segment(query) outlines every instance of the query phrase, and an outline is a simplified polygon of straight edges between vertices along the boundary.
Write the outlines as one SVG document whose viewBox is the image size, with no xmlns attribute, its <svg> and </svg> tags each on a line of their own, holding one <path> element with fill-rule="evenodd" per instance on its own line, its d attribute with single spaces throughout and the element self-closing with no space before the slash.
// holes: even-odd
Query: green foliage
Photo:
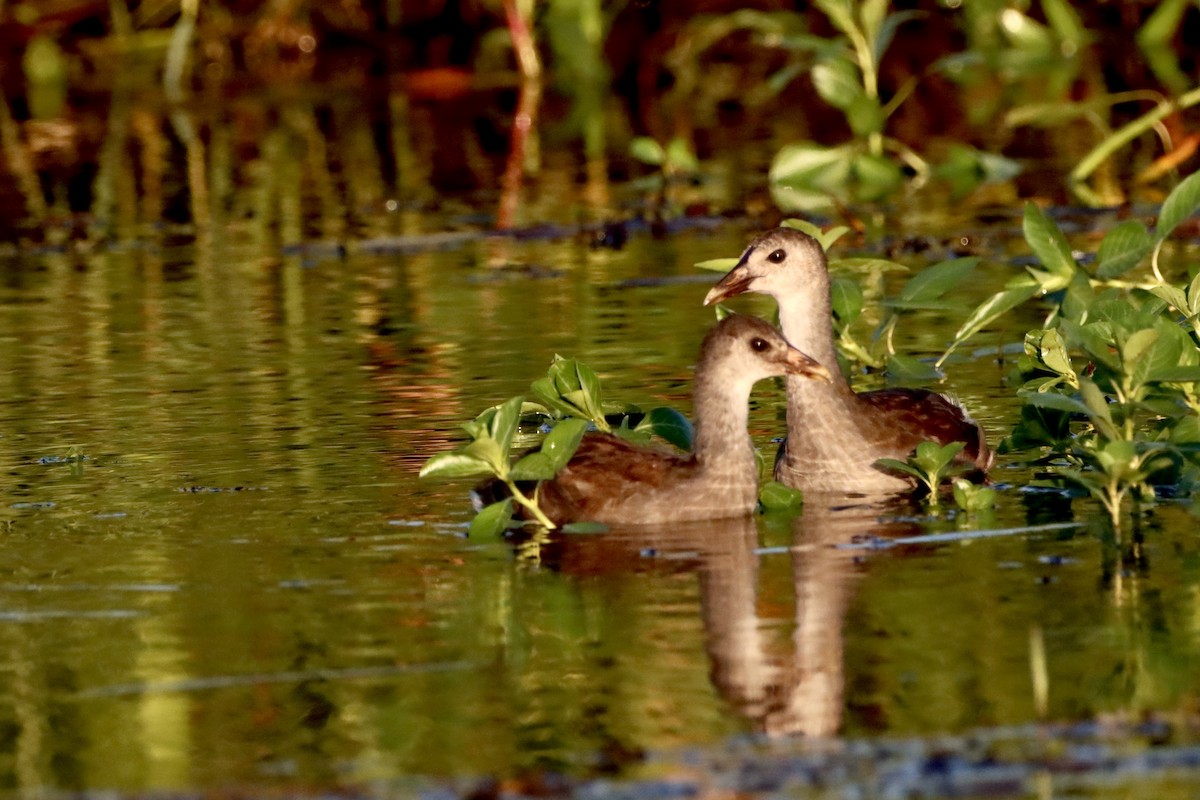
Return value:
<svg viewBox="0 0 1200 800">
<path fill-rule="evenodd" d="M 1135 288 L 1112 280 L 1139 266 L 1179 223 L 1200 208 L 1200 178 L 1193 176 L 1182 182 L 1168 198 L 1153 236 L 1140 222 L 1128 221 L 1111 229 L 1100 244 L 1094 275 L 1079 267 L 1060 229 L 1036 208 L 1026 208 L 1025 236 L 1043 269 L 1030 268 L 1030 281 L 1041 293 L 1063 290 L 1043 329 L 1028 332 L 1017 372 L 1024 383 L 1017 392 L 1025 403 L 1020 421 L 1001 449 L 1039 448 L 1062 477 L 1086 490 L 1103 505 L 1118 530 L 1125 498 L 1153 500 L 1155 485 L 1170 484 L 1179 492 L 1194 486 L 1200 465 L 1200 425 L 1195 424 L 1200 405 L 1200 330 L 1196 326 L 1200 289 L 1196 278 L 1185 289 L 1165 283 L 1155 270 L 1156 283 Z"/>
<path fill-rule="evenodd" d="M 534 381 L 530 390 L 555 418 L 575 417 L 590 421 L 601 431 L 611 432 L 611 428 L 605 417 L 600 381 L 595 372 L 589 367 L 573 359 L 568 359 L 556 354 L 545 378 Z"/>
<path fill-rule="evenodd" d="M 801 492 L 776 481 L 772 480 L 766 482 L 761 486 L 759 494 L 759 502 L 763 511 L 767 513 L 798 514 L 803 506 L 803 496 Z"/>
<path fill-rule="evenodd" d="M 928 489 L 928 503 L 935 507 L 939 505 L 939 487 L 944 480 L 965 467 L 955 462 L 955 458 L 965 446 L 965 442 L 952 442 L 943 446 L 930 440 L 919 444 L 913 454 L 905 461 L 888 458 L 879 459 L 876 464 L 881 467 L 911 476 Z"/>
<path fill-rule="evenodd" d="M 420 470 L 419 477 L 463 478 L 490 475 L 504 483 L 512 497 L 488 506 L 478 513 L 470 527 L 470 536 L 496 535 L 512 524 L 513 502 L 525 507 L 537 522 L 550 530 L 555 527 L 537 505 L 537 489 L 527 495 L 517 484 L 551 480 L 571 459 L 590 426 L 643 443 L 655 435 L 684 450 L 691 450 L 695 431 L 689 420 L 675 409 L 661 406 L 643 414 L 633 406 L 624 413 L 615 429 L 606 416 L 600 381 L 594 370 L 582 363 L 556 354 L 545 377 L 533 382 L 531 389 L 541 403 L 527 403 L 520 395 L 485 411 L 461 427 L 472 440 L 454 451 L 431 456 Z M 509 463 L 523 413 L 547 414 L 555 423 L 536 449 L 526 453 L 514 463 Z M 640 417 L 632 428 L 631 419 Z"/>
<path fill-rule="evenodd" d="M 961 509 L 971 515 L 981 514 L 991 510 L 995 506 L 996 492 L 992 487 L 974 483 L 964 478 L 956 478 L 953 482 L 953 495 L 956 505 Z"/>
<path fill-rule="evenodd" d="M 581 419 L 563 419 L 543 441 L 541 448 L 524 456 L 514 464 L 510 464 L 510 452 L 525 398 L 517 396 L 497 406 L 487 409 L 472 421 L 462 426 L 472 441 L 452 452 L 432 456 L 422 467 L 418 477 L 445 477 L 456 478 L 490 474 L 504 483 L 511 494 L 511 499 L 490 505 L 480 512 L 471 527 L 471 534 L 503 530 L 509 523 L 513 501 L 525 507 L 540 524 L 550 529 L 556 527 L 537 506 L 536 491 L 532 497 L 525 495 L 517 485 L 517 481 L 538 481 L 550 478 L 569 461 L 587 428 L 587 422 Z"/>
</svg>

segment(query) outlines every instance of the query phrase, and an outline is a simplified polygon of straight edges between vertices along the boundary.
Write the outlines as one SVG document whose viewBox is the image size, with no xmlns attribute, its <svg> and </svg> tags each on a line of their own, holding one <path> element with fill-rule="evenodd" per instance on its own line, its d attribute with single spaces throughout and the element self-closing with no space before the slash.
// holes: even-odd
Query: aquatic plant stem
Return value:
<svg viewBox="0 0 1200 800">
<path fill-rule="evenodd" d="M 1127 124 L 1102 141 L 1083 158 L 1069 174 L 1068 179 L 1069 184 L 1082 183 L 1105 161 L 1121 148 L 1137 137 L 1156 126 L 1160 121 L 1172 113 L 1200 103 L 1200 86 L 1182 95 L 1175 100 L 1162 101 L 1156 108 Z"/>
<path fill-rule="evenodd" d="M 502 479 L 510 491 L 514 500 L 529 511 L 534 517 L 536 521 L 547 529 L 552 530 L 558 527 L 541 510 L 537 504 L 536 499 L 536 489 L 535 492 L 535 497 L 531 499 L 525 495 L 511 478 L 506 477 Z"/>
</svg>

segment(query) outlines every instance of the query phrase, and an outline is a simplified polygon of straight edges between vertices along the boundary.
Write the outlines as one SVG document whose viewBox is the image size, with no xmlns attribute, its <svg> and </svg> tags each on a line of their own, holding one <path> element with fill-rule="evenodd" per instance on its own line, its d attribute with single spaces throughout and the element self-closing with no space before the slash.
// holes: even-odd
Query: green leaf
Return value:
<svg viewBox="0 0 1200 800">
<path fill-rule="evenodd" d="M 940 365 L 950 353 L 966 340 L 990 323 L 999 317 L 1037 295 L 1040 290 L 1039 283 L 1026 276 L 1009 283 L 1008 287 L 986 300 L 975 309 L 955 334 L 954 340 L 938 363 Z"/>
<path fill-rule="evenodd" d="M 542 443 L 540 452 L 546 456 L 550 463 L 551 475 L 555 474 L 567 464 L 577 449 L 588 428 L 587 420 L 572 418 L 563 420 L 557 423 Z"/>
<path fill-rule="evenodd" d="M 1138 265 L 1154 246 L 1154 241 L 1143 223 L 1137 220 L 1127 220 L 1118 224 L 1106 234 L 1098 250 L 1098 265 L 1096 273 L 1099 278 L 1107 279 L 1119 276 Z"/>
<path fill-rule="evenodd" d="M 694 429 L 690 421 L 681 412 L 669 407 L 656 407 L 648 412 L 642 420 L 636 427 L 635 431 L 656 435 L 682 450 L 690 451 L 693 445 Z"/>
<path fill-rule="evenodd" d="M 1083 403 L 1087 406 L 1089 415 L 1099 434 L 1106 439 L 1113 440 L 1120 439 L 1120 435 L 1113 421 L 1106 397 L 1096 384 L 1090 380 L 1082 379 L 1080 383 L 1080 393 Z"/>
<path fill-rule="evenodd" d="M 891 458 L 881 458 L 876 461 L 874 465 L 887 469 L 902 472 L 917 478 L 924 481 L 925 476 L 921 471 L 915 468 L 906 462 Z"/>
<path fill-rule="evenodd" d="M 864 200 L 875 200 L 890 194 L 904 183 L 904 175 L 898 163 L 885 156 L 863 153 L 853 161 L 853 173 L 859 182 L 859 192 Z"/>
<path fill-rule="evenodd" d="M 1167 197 L 1160 212 L 1155 232 L 1155 239 L 1160 242 L 1166 239 L 1178 225 L 1194 214 L 1200 207 L 1200 172 L 1195 172 L 1183 180 Z"/>
<path fill-rule="evenodd" d="M 907 282 L 895 300 L 888 303 L 895 307 L 903 307 L 908 304 L 921 304 L 939 298 L 969 275 L 981 259 L 974 257 L 967 257 L 944 261 L 923 269 Z"/>
<path fill-rule="evenodd" d="M 995 492 L 993 488 L 973 483 L 965 478 L 956 478 L 953 482 L 953 492 L 956 505 L 968 512 L 975 512 L 990 509 L 995 505 Z"/>
<path fill-rule="evenodd" d="M 920 469 L 924 469 L 927 474 L 931 476 L 941 473 L 954 459 L 957 454 L 966 446 L 965 442 L 959 441 L 941 445 L 932 441 L 927 441 L 919 444 L 911 461 Z"/>
<path fill-rule="evenodd" d="M 480 511 L 471 522 L 467 535 L 474 538 L 489 538 L 501 535 L 511 522 L 513 501 L 510 497 L 505 500 L 490 504 Z"/>
<path fill-rule="evenodd" d="M 697 174 L 700 168 L 699 162 L 690 145 L 686 140 L 680 137 L 675 137 L 668 144 L 666 151 L 666 165 L 677 172 L 688 174 Z"/>
<path fill-rule="evenodd" d="M 1077 398 L 1053 392 L 1027 392 L 1022 390 L 1018 392 L 1026 404 L 1039 408 L 1056 410 L 1081 415 L 1088 418 L 1092 417 L 1090 408 Z"/>
<path fill-rule="evenodd" d="M 886 118 L 884 110 L 878 98 L 874 98 L 864 94 L 856 97 L 845 111 L 847 121 L 855 135 L 861 138 L 880 133 L 883 129 Z M 890 165 L 896 165 L 888 159 L 879 157 Z M 897 166 L 895 172 L 900 172 Z"/>
<path fill-rule="evenodd" d="M 900 354 L 891 354 L 887 359 L 887 373 L 890 378 L 905 381 L 930 381 L 939 379 L 943 376 L 934 365 L 920 360 L 914 357 Z"/>
<path fill-rule="evenodd" d="M 872 54 L 875 64 L 879 64 L 882 60 L 884 53 L 890 44 L 899 25 L 907 21 L 924 16 L 924 12 L 918 11 L 902 11 L 890 14 L 883 21 L 874 37 L 872 44 Z"/>
<path fill-rule="evenodd" d="M 655 166 L 662 166 L 666 160 L 666 154 L 660 143 L 650 137 L 640 136 L 635 138 L 630 142 L 629 153 L 631 157 L 643 163 Z"/>
<path fill-rule="evenodd" d="M 508 448 L 502 448 L 496 440 L 485 436 L 472 442 L 462 449 L 462 453 L 488 465 L 492 473 L 502 478 L 507 477 L 509 468 L 508 455 Z"/>
<path fill-rule="evenodd" d="M 1189 309 L 1187 298 L 1182 290 L 1170 284 L 1158 284 L 1149 289 L 1150 293 L 1168 303 L 1178 311 L 1185 314 Z"/>
<path fill-rule="evenodd" d="M 563 533 L 572 534 L 600 534 L 608 532 L 610 530 L 609 526 L 603 523 L 591 521 L 578 521 L 565 524 L 558 529 Z"/>
<path fill-rule="evenodd" d="M 835 242 L 851 230 L 848 226 L 841 225 L 832 227 L 828 231 L 824 231 L 818 226 L 804 219 L 788 218 L 780 223 L 781 227 L 791 228 L 803 232 L 817 240 L 823 250 L 828 251 Z"/>
<path fill-rule="evenodd" d="M 711 259 L 695 263 L 694 266 L 700 269 L 708 270 L 725 273 L 729 271 L 739 263 L 739 257 L 728 257 L 724 258 Z"/>
<path fill-rule="evenodd" d="M 1126 341 L 1122 353 L 1127 369 L 1131 367 L 1135 370 L 1151 360 L 1148 356 L 1158 340 L 1159 336 L 1158 331 L 1152 328 L 1146 328 L 1134 332 Z"/>
<path fill-rule="evenodd" d="M 1056 280 L 1049 283 L 1042 281 L 1045 291 L 1054 291 L 1067 286 L 1077 268 L 1076 263 L 1065 237 L 1055 223 L 1046 216 L 1042 210 L 1032 203 L 1026 203 L 1023 228 L 1025 238 L 1035 255 L 1046 269 Z"/>
<path fill-rule="evenodd" d="M 764 483 L 760 488 L 759 500 L 765 511 L 772 512 L 778 511 L 795 513 L 800 511 L 803 505 L 803 495 L 800 491 L 773 480 Z"/>
<path fill-rule="evenodd" d="M 785 145 L 774 157 L 768 176 L 770 184 L 831 190 L 844 186 L 849 178 L 854 149 L 847 146 L 829 148 L 809 142 Z"/>
<path fill-rule="evenodd" d="M 584 364 L 576 361 L 576 371 L 579 384 L 583 392 L 583 408 L 602 430 L 608 427 L 604 422 L 601 384 L 599 378 L 591 368 Z"/>
<path fill-rule="evenodd" d="M 435 477 L 456 478 L 489 474 L 493 474 L 493 470 L 487 461 L 475 456 L 459 451 L 439 454 L 428 459 L 422 467 L 419 473 L 419 478 Z"/>
<path fill-rule="evenodd" d="M 814 87 L 821 98 L 834 107 L 844 110 L 848 109 L 857 99 L 865 95 L 858 67 L 845 56 L 821 59 L 813 67 L 810 74 Z"/>
<path fill-rule="evenodd" d="M 510 467 L 508 478 L 515 481 L 533 481 L 548 480 L 554 477 L 557 471 L 554 463 L 549 455 L 540 451 L 536 451 L 527 454 Z"/>
<path fill-rule="evenodd" d="M 510 448 L 519 423 L 524 399 L 520 396 L 516 396 L 496 407 L 496 413 L 492 418 L 489 425 L 489 433 L 502 450 L 506 451 Z"/>
<path fill-rule="evenodd" d="M 847 326 L 853 323 L 859 316 L 864 304 L 864 297 L 861 289 L 856 282 L 846 278 L 833 277 L 830 285 L 833 313 L 842 324 Z"/>
<path fill-rule="evenodd" d="M 1057 374 L 1067 376 L 1076 376 L 1063 340 L 1057 329 L 1045 329 L 1038 343 L 1038 356 L 1044 365 Z"/>
<path fill-rule="evenodd" d="M 1071 4 L 1063 0 L 1042 0 L 1041 6 L 1048 22 L 1063 44 L 1068 46 L 1070 54 L 1076 52 L 1084 46 L 1091 38 L 1081 20 Z"/>
</svg>

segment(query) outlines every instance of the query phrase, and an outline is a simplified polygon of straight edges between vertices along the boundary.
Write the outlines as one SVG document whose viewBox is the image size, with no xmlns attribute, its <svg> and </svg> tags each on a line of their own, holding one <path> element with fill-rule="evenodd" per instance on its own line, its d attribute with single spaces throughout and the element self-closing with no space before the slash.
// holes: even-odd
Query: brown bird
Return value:
<svg viewBox="0 0 1200 800">
<path fill-rule="evenodd" d="M 910 479 L 876 466 L 878 458 L 906 459 L 922 441 L 966 443 L 956 458 L 982 474 L 994 461 L 983 431 L 956 400 L 925 389 L 892 388 L 855 394 L 839 368 L 834 342 L 829 272 L 825 254 L 816 240 L 797 230 L 779 227 L 754 238 L 737 265 L 712 288 L 704 300 L 706 305 L 750 290 L 772 296 L 778 304 L 782 331 L 790 344 L 817 359 L 835 378 L 828 383 L 788 378 L 787 437 L 776 459 L 775 479 L 802 490 L 872 494 L 901 491 L 912 486 Z"/>
<path fill-rule="evenodd" d="M 538 505 L 555 524 L 584 520 L 623 525 L 654 524 L 745 515 L 755 509 L 758 492 L 758 467 L 753 442 L 747 430 L 749 397 L 754 384 L 761 379 L 788 374 L 799 380 L 830 380 L 827 370 L 805 354 L 788 345 L 781 333 L 762 319 L 732 314 L 713 327 L 703 341 L 694 377 L 693 406 L 695 421 L 694 448 L 689 455 L 635 445 L 617 435 L 589 432 L 565 468 L 538 488 Z"/>
</svg>

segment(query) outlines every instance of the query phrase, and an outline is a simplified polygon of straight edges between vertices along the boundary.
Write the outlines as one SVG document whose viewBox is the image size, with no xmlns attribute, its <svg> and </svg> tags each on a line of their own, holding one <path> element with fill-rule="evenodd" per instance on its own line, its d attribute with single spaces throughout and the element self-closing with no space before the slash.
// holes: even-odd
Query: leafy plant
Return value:
<svg viewBox="0 0 1200 800">
<path fill-rule="evenodd" d="M 992 509 L 995 505 L 996 493 L 995 489 L 989 486 L 974 483 L 964 478 L 955 478 L 953 482 L 953 495 L 956 505 L 970 516 L 984 514 Z"/>
<path fill-rule="evenodd" d="M 464 477 L 492 475 L 504 483 L 511 495 L 508 499 L 489 505 L 480 512 L 471 528 L 472 534 L 503 529 L 509 522 L 514 501 L 528 510 L 535 520 L 550 530 L 556 526 L 538 507 L 536 488 L 531 496 L 526 495 L 518 485 L 518 481 L 538 481 L 550 479 L 570 460 L 588 427 L 586 421 L 577 418 L 561 420 L 549 433 L 538 450 L 527 454 L 514 463 L 510 463 L 510 451 L 520 418 L 524 397 L 517 396 L 500 405 L 487 409 L 472 421 L 461 426 L 472 440 L 453 452 L 434 455 L 422 467 L 418 477 Z"/>
<path fill-rule="evenodd" d="M 934 507 L 939 505 L 939 487 L 944 480 L 963 467 L 954 462 L 954 458 L 965 446 L 965 442 L 952 442 L 943 446 L 929 440 L 919 444 L 913 454 L 905 461 L 889 458 L 878 459 L 876 465 L 911 476 L 928 489 L 928 503 Z"/>
</svg>

